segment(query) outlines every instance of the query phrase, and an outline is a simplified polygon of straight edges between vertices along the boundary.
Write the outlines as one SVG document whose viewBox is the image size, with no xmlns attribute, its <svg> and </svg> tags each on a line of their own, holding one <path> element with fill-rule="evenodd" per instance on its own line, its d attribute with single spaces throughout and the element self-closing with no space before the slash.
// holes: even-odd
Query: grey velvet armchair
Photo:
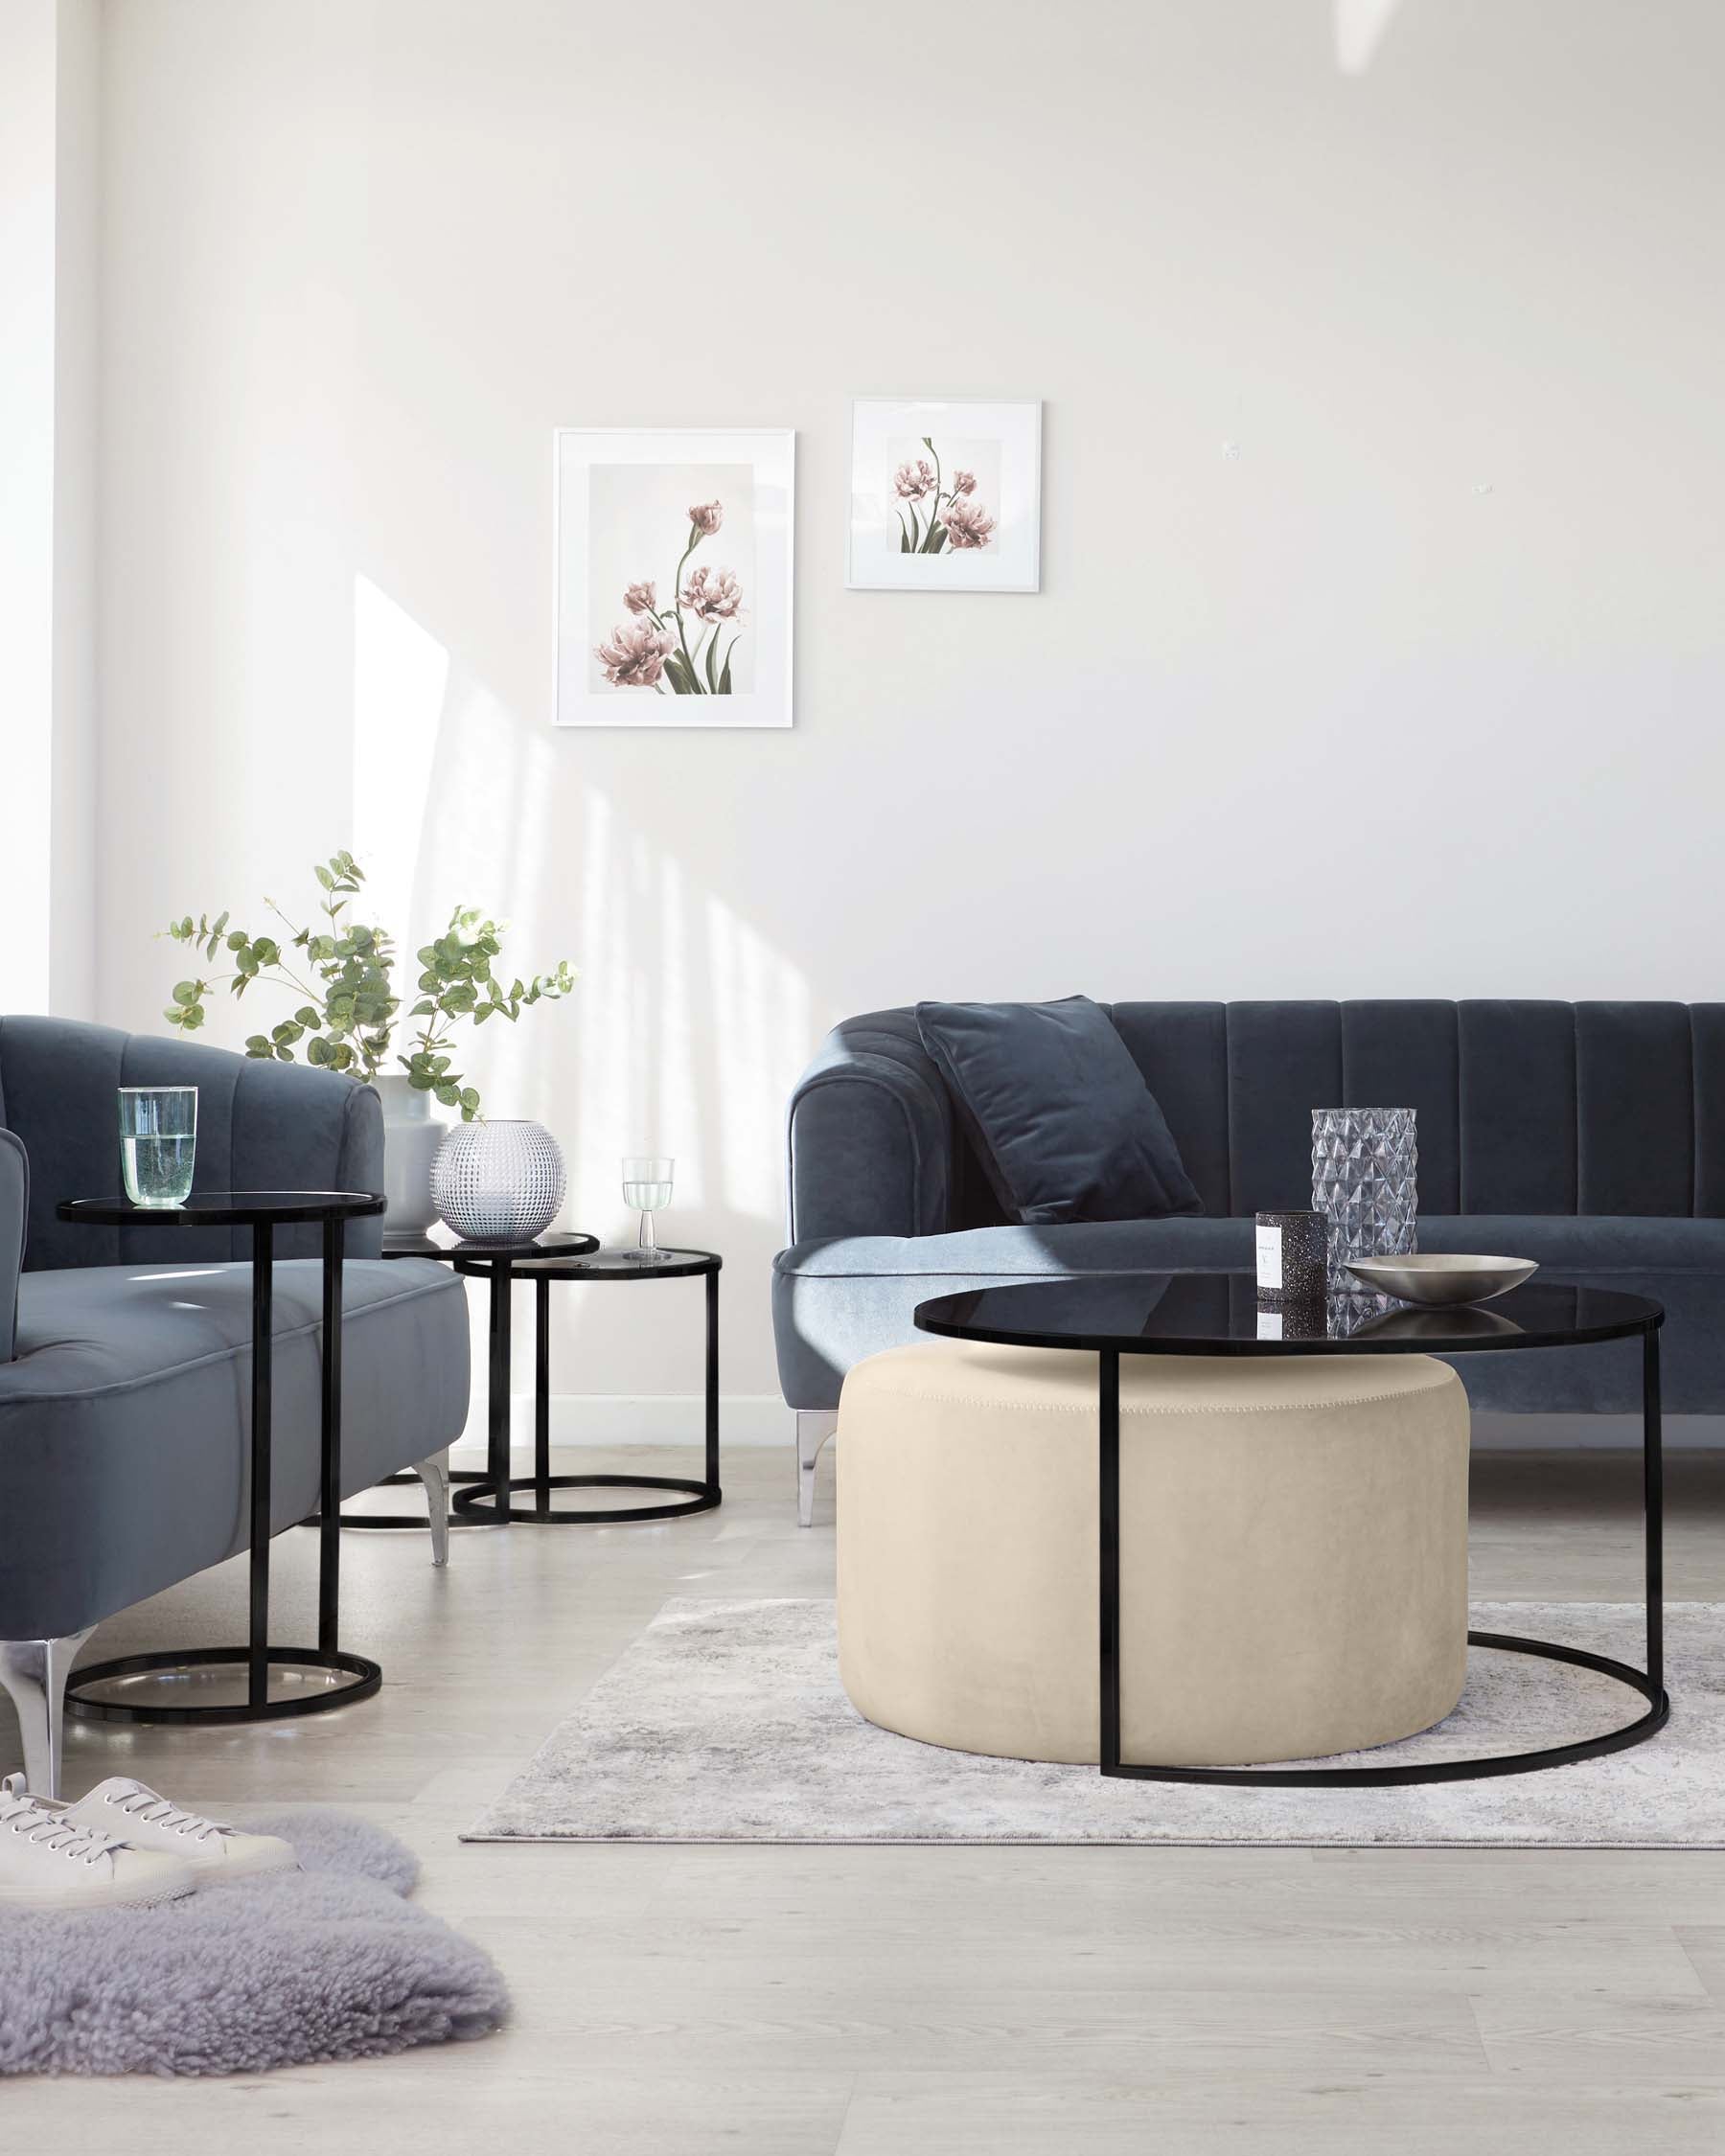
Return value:
<svg viewBox="0 0 1725 2156">
<path fill-rule="evenodd" d="M 18 1709 L 27 1775 L 38 1794 L 58 1789 L 63 1686 L 80 1647 L 102 1619 L 238 1552 L 247 1542 L 250 1286 L 246 1229 L 72 1227 L 55 1217 L 60 1199 L 109 1194 L 119 1185 L 114 1095 L 120 1085 L 196 1085 L 200 1092 L 196 1188 L 382 1188 L 382 1113 L 374 1091 L 339 1075 L 66 1021 L 0 1018 L 0 1679 Z M 344 1496 L 411 1466 L 431 1491 L 435 1562 L 446 1550 L 443 1456 L 467 1417 L 470 1342 L 462 1281 L 434 1261 L 380 1259 L 380 1222 L 351 1224 L 343 1296 Z M 291 1527 L 317 1505 L 321 1289 L 314 1227 L 278 1230 L 274 1301 L 272 1532 Z"/>
</svg>

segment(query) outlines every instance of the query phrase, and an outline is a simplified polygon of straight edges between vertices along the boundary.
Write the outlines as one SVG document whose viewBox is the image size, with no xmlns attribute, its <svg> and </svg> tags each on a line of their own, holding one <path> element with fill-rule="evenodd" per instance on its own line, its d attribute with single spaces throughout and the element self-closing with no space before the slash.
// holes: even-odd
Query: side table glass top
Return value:
<svg viewBox="0 0 1725 2156">
<path fill-rule="evenodd" d="M 1215 1356 L 1370 1353 L 1463 1353 L 1580 1343 L 1643 1335 L 1663 1323 L 1664 1308 L 1648 1298 L 1578 1284 L 1533 1282 L 1483 1304 L 1438 1310 L 1397 1304 L 1385 1297 L 1333 1297 L 1319 1319 L 1302 1322 L 1296 1312 L 1259 1312 L 1254 1274 L 1242 1272 L 1124 1274 L 998 1287 L 934 1298 L 916 1306 L 914 1322 L 931 1334 L 1001 1344 Z"/>
<path fill-rule="evenodd" d="M 385 1257 L 420 1256 L 443 1259 L 492 1259 L 569 1258 L 586 1255 L 599 1250 L 598 1238 L 582 1231 L 547 1231 L 536 1238 L 511 1242 L 465 1240 L 447 1232 L 393 1231 L 385 1227 L 382 1251 Z"/>
<path fill-rule="evenodd" d="M 126 1227 L 256 1225 L 311 1223 L 328 1219 L 376 1216 L 385 1210 L 385 1197 L 364 1191 L 247 1190 L 196 1190 L 180 1204 L 162 1206 L 137 1205 L 122 1195 L 63 1200 L 57 1206 L 57 1216 L 66 1223 Z"/>
</svg>

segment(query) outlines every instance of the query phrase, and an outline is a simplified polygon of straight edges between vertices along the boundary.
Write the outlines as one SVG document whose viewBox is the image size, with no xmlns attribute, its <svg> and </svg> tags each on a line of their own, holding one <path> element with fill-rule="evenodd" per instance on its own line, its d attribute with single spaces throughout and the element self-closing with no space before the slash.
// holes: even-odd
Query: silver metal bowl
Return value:
<svg viewBox="0 0 1725 2156">
<path fill-rule="evenodd" d="M 1420 1307 L 1440 1307 L 1471 1304 L 1487 1300 L 1526 1282 L 1538 1269 L 1536 1261 L 1495 1255 L 1435 1253 L 1349 1262 L 1347 1269 L 1364 1286 Z"/>
</svg>

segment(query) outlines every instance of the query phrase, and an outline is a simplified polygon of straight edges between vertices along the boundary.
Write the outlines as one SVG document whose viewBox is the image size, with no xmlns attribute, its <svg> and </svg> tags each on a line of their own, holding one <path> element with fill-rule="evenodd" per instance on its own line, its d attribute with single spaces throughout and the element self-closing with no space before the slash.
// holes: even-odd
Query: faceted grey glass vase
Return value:
<svg viewBox="0 0 1725 2156">
<path fill-rule="evenodd" d="M 1313 1208 L 1327 1216 L 1327 1283 L 1330 1293 L 1359 1295 L 1368 1292 L 1345 1268 L 1352 1260 L 1412 1253 L 1416 1250 L 1416 1115 L 1412 1109 L 1345 1108 L 1312 1111 Z"/>
</svg>

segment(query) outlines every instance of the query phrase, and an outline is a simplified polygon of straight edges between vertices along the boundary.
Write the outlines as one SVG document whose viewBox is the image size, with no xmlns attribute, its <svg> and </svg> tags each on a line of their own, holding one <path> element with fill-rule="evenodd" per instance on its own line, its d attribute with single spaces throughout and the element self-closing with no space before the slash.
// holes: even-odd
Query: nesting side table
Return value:
<svg viewBox="0 0 1725 2156">
<path fill-rule="evenodd" d="M 461 1491 L 453 1501 L 452 1518 L 475 1524 L 583 1525 L 674 1519 L 715 1508 L 722 1502 L 719 1444 L 718 1279 L 723 1259 L 703 1250 L 664 1250 L 656 1263 L 642 1264 L 632 1250 L 602 1250 L 589 1244 L 588 1253 L 562 1252 L 519 1258 L 468 1245 L 449 1254 L 458 1272 L 491 1279 L 489 1464 L 483 1481 Z M 701 1479 L 610 1474 L 553 1475 L 550 1471 L 549 1414 L 550 1293 L 554 1282 L 645 1284 L 690 1277 L 705 1278 L 705 1390 L 704 1472 Z M 518 1278 L 532 1278 L 536 1293 L 535 1470 L 531 1477 L 512 1478 L 509 1473 L 510 1286 Z M 551 1492 L 565 1489 L 639 1489 L 678 1493 L 678 1501 L 624 1507 L 552 1507 Z M 521 1491 L 533 1492 L 532 1507 L 516 1507 L 510 1500 Z"/>
</svg>

